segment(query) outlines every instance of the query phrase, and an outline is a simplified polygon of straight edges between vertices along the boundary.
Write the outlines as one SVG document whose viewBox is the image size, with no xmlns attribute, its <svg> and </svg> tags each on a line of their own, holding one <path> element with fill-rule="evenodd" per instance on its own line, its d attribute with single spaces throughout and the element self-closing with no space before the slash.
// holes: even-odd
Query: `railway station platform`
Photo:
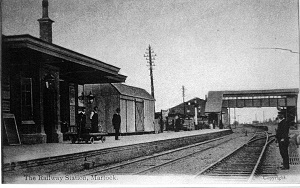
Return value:
<svg viewBox="0 0 300 188">
<path fill-rule="evenodd" d="M 278 171 L 277 176 L 274 178 L 275 182 L 282 183 L 299 184 L 300 185 L 300 146 L 296 144 L 296 140 L 292 139 L 289 141 L 291 141 L 289 147 L 290 169 L 288 170 L 281 170 L 279 167 Z M 276 152 L 277 160 L 277 167 L 282 166 L 282 159 L 280 155 L 279 149 L 277 146 L 277 154 Z M 300 131 L 298 130 L 291 130 L 290 133 L 290 137 L 294 137 L 296 134 L 296 136 L 300 134 Z"/>
<path fill-rule="evenodd" d="M 46 173 L 56 171 L 59 169 L 65 169 L 72 172 L 83 169 L 84 163 L 89 165 L 91 167 L 119 162 L 137 157 L 148 155 L 170 149 L 172 149 L 207 140 L 231 134 L 233 132 L 229 129 L 204 129 L 200 130 L 175 132 L 167 132 L 156 134 L 135 135 L 129 136 L 119 136 L 120 140 L 115 140 L 113 136 L 106 137 L 106 141 L 103 143 L 100 141 L 96 141 L 92 144 L 80 143 L 73 144 L 69 141 L 61 143 L 52 143 L 29 145 L 3 146 L 2 149 L 2 158 L 3 164 L 2 169 L 4 173 L 6 172 L 25 171 L 29 168 L 34 168 L 38 169 L 42 165 L 46 165 L 51 170 L 42 172 Z"/>
<path fill-rule="evenodd" d="M 299 159 L 297 163 L 297 161 L 292 161 L 290 155 L 290 169 L 288 170 L 283 170 L 279 168 L 282 166 L 282 159 L 279 152 L 279 148 L 277 147 L 273 148 L 276 150 L 276 158 L 277 174 L 271 175 L 263 175 L 259 177 L 253 182 L 251 183 L 260 184 L 267 184 L 272 185 L 277 184 L 277 186 L 277 187 L 281 187 L 279 186 L 278 185 L 280 184 L 284 185 L 284 187 L 288 185 L 292 187 L 296 186 L 299 187 L 300 185 L 300 164 Z M 296 151 L 299 155 L 300 153 L 300 148 L 297 148 Z"/>
</svg>

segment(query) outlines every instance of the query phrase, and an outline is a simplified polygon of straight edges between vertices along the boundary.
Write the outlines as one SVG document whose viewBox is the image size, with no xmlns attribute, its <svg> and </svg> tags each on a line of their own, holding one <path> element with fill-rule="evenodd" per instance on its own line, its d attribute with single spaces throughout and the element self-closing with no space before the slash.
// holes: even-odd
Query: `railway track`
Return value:
<svg viewBox="0 0 300 188">
<path fill-rule="evenodd" d="M 201 177 L 209 180 L 223 182 L 251 182 L 254 177 L 260 174 L 273 174 L 275 169 L 271 164 L 266 169 L 267 165 L 263 161 L 265 158 L 265 153 L 267 150 L 268 145 L 274 141 L 274 137 L 269 137 L 268 132 L 257 132 L 250 140 L 247 144 L 241 146 L 231 153 L 220 159 L 203 170 L 196 175 L 197 178 Z"/>
<path fill-rule="evenodd" d="M 105 175 L 109 174 L 128 175 L 139 175 L 146 174 L 155 170 L 178 162 L 187 158 L 195 155 L 199 155 L 200 153 L 205 151 L 216 147 L 232 140 L 237 137 L 232 136 L 226 136 L 210 140 L 204 142 L 198 143 L 168 151 L 159 153 L 149 156 L 139 158 L 125 162 L 112 165 L 106 167 L 102 167 L 88 170 L 88 171 L 79 172 L 80 175 Z"/>
<path fill-rule="evenodd" d="M 194 170 L 191 174 L 197 178 L 207 178 L 213 181 L 239 182 L 243 183 L 252 181 L 257 176 L 261 174 L 266 175 L 272 175 L 276 174 L 276 167 L 272 166 L 272 162 L 270 163 L 264 161 L 266 158 L 267 152 L 272 153 L 272 151 L 268 149 L 268 145 L 274 141 L 274 137 L 270 137 L 266 131 L 256 131 L 246 144 L 241 143 L 239 147 L 235 146 L 235 150 L 231 154 L 222 153 L 223 157 L 216 162 L 206 167 L 209 163 L 196 171 Z M 76 173 L 76 175 L 86 176 L 103 175 L 157 175 L 162 172 L 166 173 L 169 169 L 174 167 L 183 173 L 189 170 L 189 166 L 195 162 L 189 163 L 192 161 L 202 160 L 201 159 L 205 152 L 213 154 L 216 149 L 222 149 L 226 143 L 232 141 L 238 137 L 225 136 L 218 138 L 176 149 L 147 156 L 116 164 L 98 167 Z"/>
</svg>

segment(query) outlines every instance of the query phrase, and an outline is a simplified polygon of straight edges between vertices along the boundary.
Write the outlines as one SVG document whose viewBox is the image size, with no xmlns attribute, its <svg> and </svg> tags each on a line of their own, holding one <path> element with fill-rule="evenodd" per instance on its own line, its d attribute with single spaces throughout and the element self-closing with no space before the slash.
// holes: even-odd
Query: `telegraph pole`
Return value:
<svg viewBox="0 0 300 188">
<path fill-rule="evenodd" d="M 153 58 L 157 55 L 153 53 L 155 52 L 152 50 L 150 44 L 149 47 L 145 50 L 147 50 L 145 54 L 144 53 L 144 58 L 145 56 L 147 61 L 148 59 L 147 63 L 149 63 L 150 71 L 151 87 L 151 94 L 154 99 L 154 91 L 153 76 L 153 66 L 155 66 L 154 63 L 155 58 Z"/>
</svg>

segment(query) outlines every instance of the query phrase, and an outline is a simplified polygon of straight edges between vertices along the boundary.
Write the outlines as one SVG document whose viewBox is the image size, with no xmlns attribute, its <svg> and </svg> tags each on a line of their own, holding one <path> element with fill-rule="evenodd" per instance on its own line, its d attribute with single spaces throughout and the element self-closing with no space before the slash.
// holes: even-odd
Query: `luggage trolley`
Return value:
<svg viewBox="0 0 300 188">
<path fill-rule="evenodd" d="M 103 132 L 95 133 L 86 133 L 80 134 L 68 132 L 69 133 L 65 133 L 70 136 L 69 137 L 71 141 L 72 144 L 73 142 L 73 144 L 77 142 L 79 142 L 77 143 L 84 141 L 85 143 L 89 143 L 93 144 L 95 140 L 101 140 L 102 142 L 102 143 L 106 141 L 106 137 L 104 137 L 108 134 Z"/>
<path fill-rule="evenodd" d="M 89 129 L 82 130 L 80 126 L 78 130 L 78 127 L 76 126 L 70 126 L 69 129 L 69 131 L 65 134 L 68 135 L 70 139 L 73 144 L 77 142 L 77 143 L 82 142 L 89 143 L 93 144 L 95 140 L 101 140 L 103 144 L 106 140 L 106 136 L 109 134 L 105 132 L 99 132 L 93 133 L 89 131 Z"/>
</svg>

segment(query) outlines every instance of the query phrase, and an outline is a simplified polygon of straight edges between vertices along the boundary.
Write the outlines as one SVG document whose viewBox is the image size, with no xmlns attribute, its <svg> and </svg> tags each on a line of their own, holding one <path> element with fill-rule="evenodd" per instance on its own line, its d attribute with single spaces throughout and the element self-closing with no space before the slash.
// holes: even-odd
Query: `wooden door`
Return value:
<svg viewBox="0 0 300 188">
<path fill-rule="evenodd" d="M 136 111 L 135 114 L 136 116 L 135 117 L 136 131 L 139 132 L 144 131 L 144 104 L 145 103 L 136 101 L 135 110 Z"/>
</svg>

